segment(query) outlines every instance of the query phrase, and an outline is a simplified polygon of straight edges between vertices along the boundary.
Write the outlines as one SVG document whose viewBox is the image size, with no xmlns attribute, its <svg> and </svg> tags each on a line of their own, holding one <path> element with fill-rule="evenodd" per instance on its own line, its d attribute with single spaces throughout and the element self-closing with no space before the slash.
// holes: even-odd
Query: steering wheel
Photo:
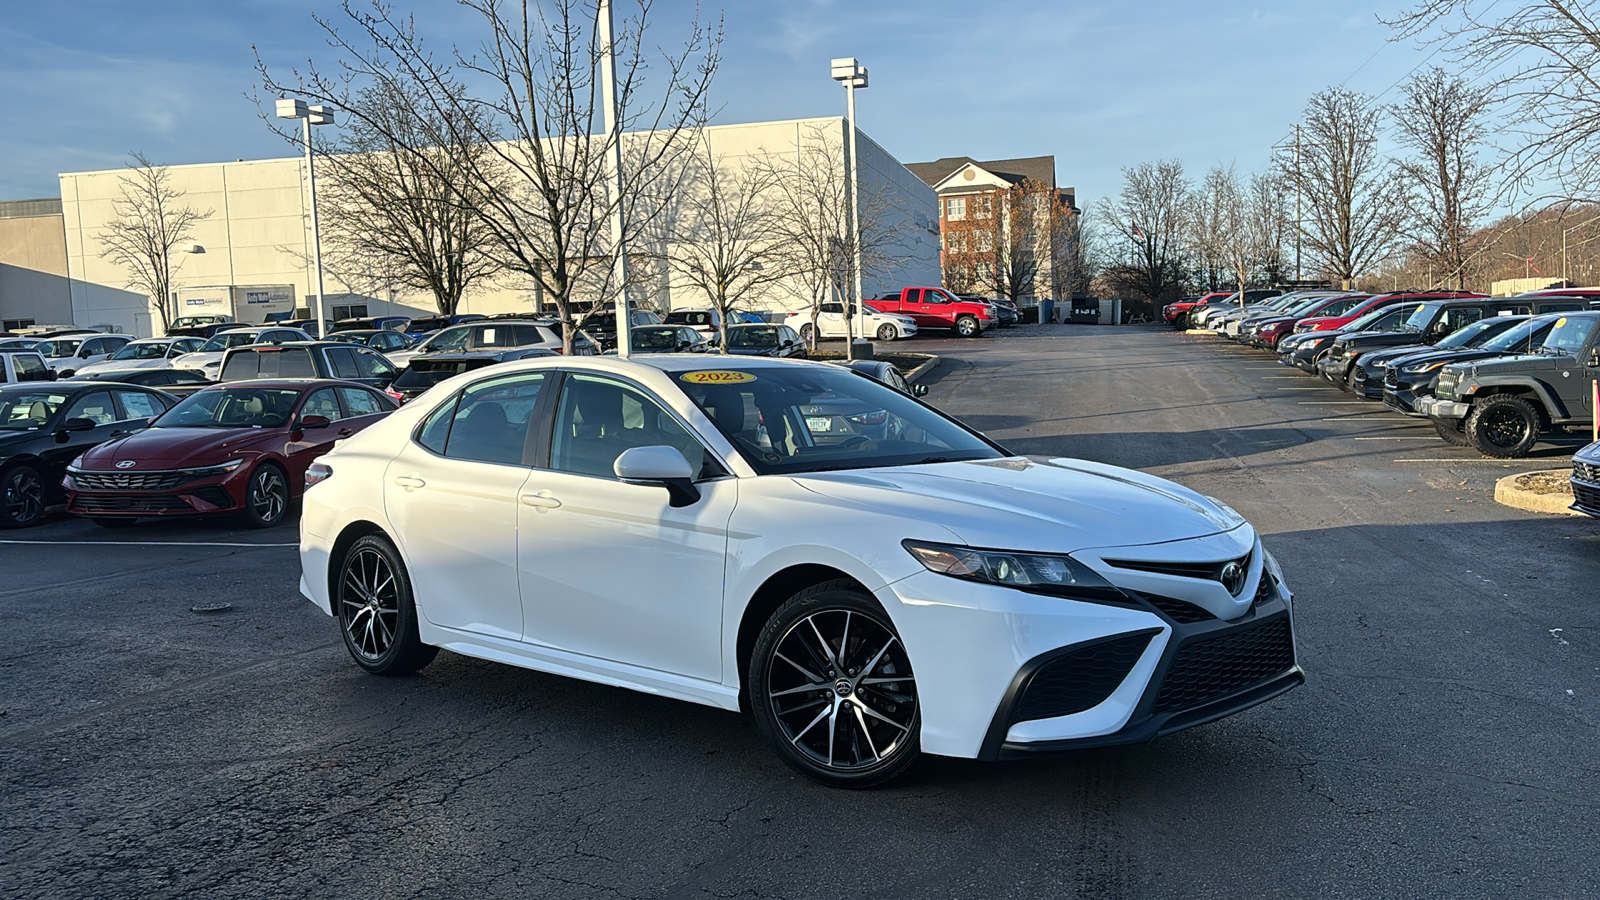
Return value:
<svg viewBox="0 0 1600 900">
<path fill-rule="evenodd" d="M 856 435 L 842 441 L 838 446 L 841 449 L 849 450 L 864 446 L 872 443 L 871 439 L 863 435 Z"/>
</svg>

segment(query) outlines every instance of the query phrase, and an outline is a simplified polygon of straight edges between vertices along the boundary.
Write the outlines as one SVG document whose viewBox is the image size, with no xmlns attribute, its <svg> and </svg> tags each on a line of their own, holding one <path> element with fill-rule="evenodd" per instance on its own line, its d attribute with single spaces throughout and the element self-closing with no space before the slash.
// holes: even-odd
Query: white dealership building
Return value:
<svg viewBox="0 0 1600 900">
<path fill-rule="evenodd" d="M 267 312 L 310 308 L 316 301 L 304 158 L 290 158 L 174 166 L 168 168 L 172 186 L 186 195 L 180 202 L 211 213 L 184 244 L 175 281 L 180 314 L 231 311 L 242 320 L 261 320 Z M 24 309 L 28 297 L 0 297 L 3 318 L 105 328 L 144 336 L 159 331 L 161 319 L 148 298 L 127 287 L 127 273 L 102 255 L 101 235 L 116 216 L 115 205 L 126 169 L 61 174 L 60 179 L 71 323 L 56 322 L 60 314 Z M 867 297 L 905 285 L 940 284 L 937 196 L 935 192 L 876 142 L 857 131 L 862 196 L 872 196 L 895 235 L 895 245 L 879 255 L 889 261 L 865 272 L 863 290 Z M 799 153 L 801 147 L 821 141 L 829 145 L 831 158 L 845 161 L 846 120 L 835 117 L 709 127 L 703 137 L 717 166 L 740 167 L 755 157 Z M 324 282 L 332 317 L 351 315 L 426 315 L 436 311 L 429 294 L 375 288 L 344 272 L 324 258 Z M 469 292 L 458 311 L 476 313 L 537 312 L 541 307 L 541 294 L 531 280 L 503 274 L 493 282 Z M 643 305 L 659 309 L 707 306 L 706 298 L 671 277 L 663 263 L 645 263 L 661 267 L 656 277 L 634 275 L 633 297 Z M 808 304 L 804 287 L 795 280 L 767 285 L 748 305 L 756 309 L 801 309 Z M 324 244 L 339 237 L 323 232 Z M 847 177 L 842 161 L 836 177 Z"/>
</svg>

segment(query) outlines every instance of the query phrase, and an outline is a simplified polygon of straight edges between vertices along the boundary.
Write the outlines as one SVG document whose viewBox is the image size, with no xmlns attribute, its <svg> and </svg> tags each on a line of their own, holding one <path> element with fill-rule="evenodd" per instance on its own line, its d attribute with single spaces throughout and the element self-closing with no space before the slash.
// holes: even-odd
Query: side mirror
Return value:
<svg viewBox="0 0 1600 900">
<path fill-rule="evenodd" d="M 1600 347 L 1591 349 L 1587 365 L 1590 368 L 1600 368 Z"/>
<path fill-rule="evenodd" d="M 614 474 L 625 483 L 662 486 L 668 490 L 670 505 L 675 508 L 691 505 L 700 499 L 700 492 L 693 482 L 691 465 L 676 448 L 664 444 L 630 448 L 617 457 L 613 466 Z"/>
<path fill-rule="evenodd" d="M 60 376 L 56 370 L 52 369 L 46 369 L 46 380 L 51 381 L 56 381 Z"/>
<path fill-rule="evenodd" d="M 916 384 L 911 386 L 911 392 L 914 397 L 923 397 L 927 395 L 929 391 L 928 386 L 923 384 Z"/>
<path fill-rule="evenodd" d="M 74 417 L 65 420 L 62 425 L 61 430 L 67 432 L 80 432 L 93 430 L 97 425 L 94 420 L 88 418 Z"/>
<path fill-rule="evenodd" d="M 316 429 L 328 427 L 331 423 L 330 419 L 324 416 L 318 415 L 308 415 L 301 418 L 296 425 L 296 430 L 305 429 Z"/>
</svg>

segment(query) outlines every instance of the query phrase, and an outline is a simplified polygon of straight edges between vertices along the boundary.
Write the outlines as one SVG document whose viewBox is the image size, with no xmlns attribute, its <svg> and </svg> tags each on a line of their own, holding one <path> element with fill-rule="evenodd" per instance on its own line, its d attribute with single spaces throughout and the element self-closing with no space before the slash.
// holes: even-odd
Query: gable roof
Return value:
<svg viewBox="0 0 1600 900">
<path fill-rule="evenodd" d="M 1043 156 L 986 161 L 977 160 L 964 156 L 942 158 L 931 162 L 906 164 L 906 168 L 930 186 L 936 187 L 950 176 L 967 165 L 975 165 L 1014 185 L 1024 180 L 1033 180 L 1053 187 L 1055 183 L 1054 155 Z"/>
</svg>

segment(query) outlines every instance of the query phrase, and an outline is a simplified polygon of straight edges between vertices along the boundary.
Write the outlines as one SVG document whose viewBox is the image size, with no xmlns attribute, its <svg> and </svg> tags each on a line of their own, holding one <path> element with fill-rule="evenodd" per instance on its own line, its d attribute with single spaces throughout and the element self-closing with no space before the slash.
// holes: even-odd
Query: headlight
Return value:
<svg viewBox="0 0 1600 900">
<path fill-rule="evenodd" d="M 1111 584 L 1087 567 L 1068 556 L 1010 552 L 906 540 L 901 545 L 930 571 L 947 576 L 1043 593 L 1100 593 L 1121 596 Z"/>
</svg>

